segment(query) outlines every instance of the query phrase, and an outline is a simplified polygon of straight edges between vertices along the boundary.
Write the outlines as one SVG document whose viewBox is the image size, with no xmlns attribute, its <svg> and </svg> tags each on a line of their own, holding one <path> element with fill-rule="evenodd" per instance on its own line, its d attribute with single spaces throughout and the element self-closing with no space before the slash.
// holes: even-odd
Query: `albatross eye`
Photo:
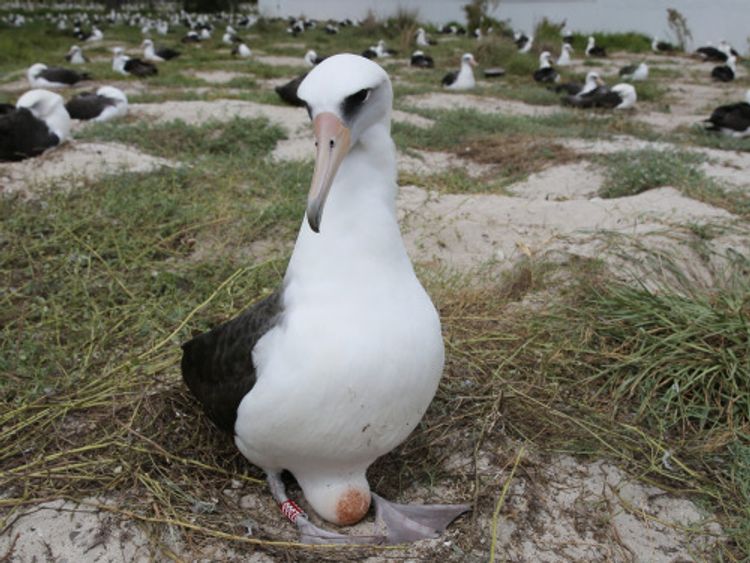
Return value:
<svg viewBox="0 0 750 563">
<path fill-rule="evenodd" d="M 372 89 L 366 88 L 346 97 L 342 105 L 342 112 L 346 120 L 349 120 L 369 97 Z"/>
</svg>

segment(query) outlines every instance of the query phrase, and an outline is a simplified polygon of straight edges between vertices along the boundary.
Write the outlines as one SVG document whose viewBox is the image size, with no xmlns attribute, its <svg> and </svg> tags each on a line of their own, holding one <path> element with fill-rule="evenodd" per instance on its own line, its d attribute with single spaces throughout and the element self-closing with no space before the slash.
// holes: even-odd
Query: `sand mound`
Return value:
<svg viewBox="0 0 750 563">
<path fill-rule="evenodd" d="M 530 116 L 549 115 L 562 110 L 556 106 L 537 106 L 518 101 L 506 100 L 467 94 L 445 93 L 429 93 L 431 94 L 407 96 L 401 100 L 404 105 L 422 109 L 474 109 L 481 112 L 492 113 L 496 112 L 517 115 Z"/>
<path fill-rule="evenodd" d="M 713 545 L 720 540 L 721 530 L 719 525 L 705 518 L 692 502 L 674 497 L 665 491 L 630 479 L 618 467 L 603 461 L 581 463 L 567 455 L 543 461 L 529 471 L 530 475 L 515 479 L 509 490 L 505 509 L 497 524 L 498 550 L 506 560 L 552 563 L 572 561 L 617 561 L 658 562 L 693 561 L 698 554 L 708 556 Z M 491 521 L 482 524 L 491 530 Z"/>
<path fill-rule="evenodd" d="M 604 200 L 549 201 L 497 195 L 471 195 L 439 194 L 412 186 L 403 186 L 400 191 L 399 202 L 403 234 L 412 258 L 418 261 L 433 261 L 453 267 L 464 268 L 494 261 L 508 264 L 524 254 L 542 254 L 555 249 L 596 256 L 596 250 L 587 246 L 587 242 L 596 237 L 595 230 L 642 236 L 663 230 L 669 224 L 698 223 L 728 221 L 733 217 L 730 213 L 685 197 L 676 189 L 668 187 L 651 190 L 632 197 Z"/>
<path fill-rule="evenodd" d="M 38 157 L 15 163 L 0 163 L 0 192 L 7 193 L 20 192 L 29 197 L 36 186 L 55 184 L 66 190 L 82 181 L 95 179 L 110 174 L 125 172 L 147 172 L 163 166 L 177 166 L 175 162 L 145 154 L 132 147 L 116 143 L 90 142 L 69 142 L 58 148 L 49 151 Z"/>
<path fill-rule="evenodd" d="M 181 120 L 190 125 L 195 125 L 211 121 L 227 121 L 237 117 L 244 118 L 266 118 L 282 127 L 289 133 L 294 133 L 304 126 L 309 127 L 309 119 L 304 109 L 299 108 L 275 106 L 246 101 L 234 100 L 217 100 L 215 101 L 172 101 L 164 103 L 134 104 L 130 106 L 130 114 L 151 118 L 159 122 Z"/>
</svg>

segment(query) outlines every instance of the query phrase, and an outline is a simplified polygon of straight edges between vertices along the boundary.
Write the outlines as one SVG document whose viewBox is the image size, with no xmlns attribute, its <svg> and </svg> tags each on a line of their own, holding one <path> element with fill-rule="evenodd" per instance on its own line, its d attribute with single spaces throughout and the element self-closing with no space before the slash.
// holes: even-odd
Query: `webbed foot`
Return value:
<svg viewBox="0 0 750 563">
<path fill-rule="evenodd" d="M 468 504 L 450 505 L 410 505 L 394 503 L 386 500 L 376 494 L 372 493 L 376 508 L 376 524 L 384 525 L 387 531 L 384 543 L 393 544 L 412 542 L 421 539 L 439 537 L 445 530 L 448 525 L 460 515 L 469 510 L 472 506 Z"/>
</svg>

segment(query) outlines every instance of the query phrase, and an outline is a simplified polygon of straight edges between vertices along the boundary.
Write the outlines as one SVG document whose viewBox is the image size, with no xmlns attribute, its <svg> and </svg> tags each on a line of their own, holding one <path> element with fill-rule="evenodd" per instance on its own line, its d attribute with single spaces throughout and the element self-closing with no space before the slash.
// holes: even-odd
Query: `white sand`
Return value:
<svg viewBox="0 0 750 563">
<path fill-rule="evenodd" d="M 73 141 L 64 144 L 35 158 L 13 163 L 0 163 L 0 193 L 6 194 L 19 192 L 28 197 L 33 195 L 36 187 L 54 185 L 56 189 L 69 189 L 84 181 L 99 178 L 106 175 L 124 172 L 147 172 L 163 166 L 177 166 L 175 162 L 143 153 L 131 147 L 116 143 L 90 142 L 77 142 Z"/>
</svg>

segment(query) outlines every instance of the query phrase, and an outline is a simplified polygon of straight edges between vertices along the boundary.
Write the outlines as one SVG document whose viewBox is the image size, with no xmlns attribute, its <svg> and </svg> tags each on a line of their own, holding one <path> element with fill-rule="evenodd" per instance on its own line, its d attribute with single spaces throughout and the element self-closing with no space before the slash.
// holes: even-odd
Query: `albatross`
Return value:
<svg viewBox="0 0 750 563">
<path fill-rule="evenodd" d="M 62 143 L 70 136 L 70 118 L 64 106 L 63 98 L 56 93 L 41 89 L 35 89 L 27 92 L 18 99 L 15 108 L 4 105 L 0 114 L 0 161 L 17 161 L 40 154 L 46 150 Z"/>
<path fill-rule="evenodd" d="M 128 101 L 124 91 L 112 86 L 102 86 L 95 92 L 86 92 L 80 93 L 68 101 L 65 107 L 72 119 L 81 120 L 90 120 L 96 122 L 105 122 L 126 115 L 128 108 Z"/>
<path fill-rule="evenodd" d="M 745 101 L 721 106 L 715 109 L 709 119 L 703 122 L 707 130 L 712 131 L 719 132 L 727 136 L 737 138 L 744 138 L 750 136 L 750 90 L 748 90 L 745 97 Z"/>
<path fill-rule="evenodd" d="M 233 434 L 236 446 L 247 459 L 265 471 L 270 490 L 284 515 L 298 527 L 302 541 L 310 543 L 400 543 L 439 535 L 454 518 L 469 509 L 468 505 L 409 506 L 392 503 L 371 492 L 365 472 L 374 461 L 402 443 L 422 419 L 436 391 L 443 370 L 444 354 L 439 315 L 415 274 L 402 239 L 396 215 L 396 151 L 390 132 L 393 90 L 387 73 L 376 63 L 354 54 L 339 54 L 328 58 L 310 71 L 297 92 L 308 108 L 315 136 L 316 158 L 306 211 L 284 279 L 276 291 L 235 318 L 183 344 L 182 372 L 184 381 L 216 425 Z M 317 528 L 295 502 L 287 496 L 279 474 L 286 469 L 295 476 L 311 509 L 325 520 L 343 526 L 361 521 L 374 501 L 377 527 L 386 529 L 367 536 L 348 536 Z"/>
<path fill-rule="evenodd" d="M 472 69 L 472 67 L 477 66 L 476 60 L 474 59 L 473 55 L 469 53 L 465 53 L 461 59 L 461 65 L 458 71 L 451 72 L 445 75 L 442 80 L 442 84 L 446 89 L 461 90 L 473 89 L 476 84 Z"/>
<path fill-rule="evenodd" d="M 72 86 L 79 82 L 92 79 L 88 73 L 82 73 L 69 69 L 57 67 L 50 67 L 41 63 L 36 63 L 29 68 L 27 72 L 27 79 L 31 87 L 36 89 L 51 88 L 62 88 Z"/>
</svg>

